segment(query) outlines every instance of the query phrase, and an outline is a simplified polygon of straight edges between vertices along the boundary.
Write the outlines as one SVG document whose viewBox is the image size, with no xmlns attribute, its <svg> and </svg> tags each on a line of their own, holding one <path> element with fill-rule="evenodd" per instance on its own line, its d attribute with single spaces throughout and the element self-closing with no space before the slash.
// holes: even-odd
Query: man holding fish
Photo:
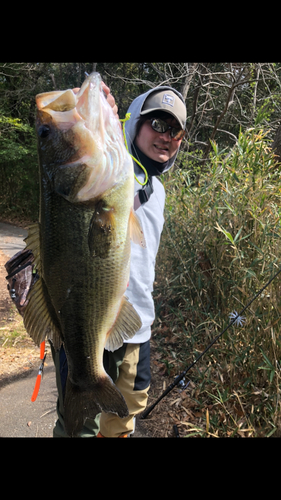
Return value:
<svg viewBox="0 0 281 500">
<path fill-rule="evenodd" d="M 186 107 L 180 93 L 168 86 L 156 87 L 137 97 L 131 104 L 123 124 L 123 137 L 117 113 L 117 107 L 108 87 L 102 83 L 98 74 L 94 73 L 87 78 L 80 89 L 37 95 L 37 129 L 41 182 L 40 223 L 32 228 L 25 244 L 34 254 L 36 268 L 40 277 L 28 295 L 29 300 L 23 315 L 26 329 L 38 346 L 46 336 L 51 340 L 52 352 L 55 364 L 59 397 L 57 406 L 58 418 L 54 431 L 54 437 L 126 437 L 134 432 L 135 416 L 145 410 L 150 383 L 150 346 L 151 328 L 155 315 L 152 293 L 155 274 L 155 262 L 164 221 L 165 190 L 158 177 L 169 170 L 174 163 L 185 133 Z"/>
</svg>

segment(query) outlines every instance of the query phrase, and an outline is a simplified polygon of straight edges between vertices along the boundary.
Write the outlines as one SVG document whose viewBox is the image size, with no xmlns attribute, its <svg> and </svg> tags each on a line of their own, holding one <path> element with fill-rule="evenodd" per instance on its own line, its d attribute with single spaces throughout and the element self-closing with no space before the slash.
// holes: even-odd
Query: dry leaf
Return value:
<svg viewBox="0 0 281 500">
<path fill-rule="evenodd" d="M 177 398 L 177 399 L 169 403 L 170 405 L 171 406 L 181 401 L 181 398 Z"/>
<path fill-rule="evenodd" d="M 203 417 L 202 416 L 202 412 L 193 412 L 193 415 L 197 418 Z"/>
<path fill-rule="evenodd" d="M 184 410 L 187 414 L 189 416 L 192 418 L 194 418 L 194 414 L 189 410 L 187 409 L 183 406 L 181 407 L 183 411 Z"/>
<path fill-rule="evenodd" d="M 210 432 L 209 431 L 209 411 L 207 407 L 206 414 L 206 433 Z"/>
<path fill-rule="evenodd" d="M 238 417 L 242 417 L 244 416 L 244 412 L 242 411 L 240 407 L 237 407 L 236 404 L 233 408 L 235 412 Z"/>
</svg>

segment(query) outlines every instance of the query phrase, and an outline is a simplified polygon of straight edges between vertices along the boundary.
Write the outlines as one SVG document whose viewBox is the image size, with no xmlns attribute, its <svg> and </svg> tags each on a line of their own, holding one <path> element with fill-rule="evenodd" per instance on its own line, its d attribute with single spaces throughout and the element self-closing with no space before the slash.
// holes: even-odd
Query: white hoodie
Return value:
<svg viewBox="0 0 281 500">
<path fill-rule="evenodd" d="M 158 178 L 154 176 L 152 179 L 154 191 L 147 202 L 140 206 L 137 210 L 137 214 L 141 222 L 146 242 L 146 248 L 143 248 L 138 245 L 131 242 L 131 261 L 129 285 L 126 291 L 126 295 L 140 316 L 142 323 L 142 327 L 128 343 L 143 343 L 150 339 L 151 335 L 151 326 L 155 318 L 155 312 L 154 303 L 152 295 L 155 276 L 155 263 L 164 222 L 165 189 Z M 150 90 L 136 98 L 129 107 L 128 112 L 132 114 L 130 118 L 125 124 L 125 130 L 129 151 L 133 155 L 131 146 L 135 138 L 136 132 L 136 125 L 139 118 L 141 110 L 145 100 L 150 93 L 158 90 L 172 90 L 182 99 L 181 94 L 171 87 L 162 86 Z M 146 175 L 134 161 L 135 176 L 143 183 Z M 175 160 L 176 154 L 168 163 L 164 171 L 165 172 L 171 168 Z M 139 183 L 135 180 L 135 195 L 141 187 Z"/>
</svg>

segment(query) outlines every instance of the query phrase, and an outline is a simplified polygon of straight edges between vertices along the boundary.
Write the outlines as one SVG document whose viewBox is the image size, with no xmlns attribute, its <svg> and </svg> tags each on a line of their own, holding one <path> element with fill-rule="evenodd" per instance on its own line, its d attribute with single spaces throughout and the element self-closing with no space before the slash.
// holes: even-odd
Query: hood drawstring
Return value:
<svg viewBox="0 0 281 500">
<path fill-rule="evenodd" d="M 123 122 L 123 126 L 122 127 L 125 145 L 126 148 L 129 154 L 132 158 L 141 168 L 144 171 L 145 175 L 145 180 L 143 184 L 137 177 L 134 173 L 134 176 L 136 180 L 141 186 L 145 186 L 147 184 L 148 180 L 148 174 L 145 168 L 129 151 L 125 131 L 125 123 L 130 119 L 131 115 L 131 113 L 126 113 L 125 117 L 124 119 L 120 119 L 120 122 Z"/>
</svg>

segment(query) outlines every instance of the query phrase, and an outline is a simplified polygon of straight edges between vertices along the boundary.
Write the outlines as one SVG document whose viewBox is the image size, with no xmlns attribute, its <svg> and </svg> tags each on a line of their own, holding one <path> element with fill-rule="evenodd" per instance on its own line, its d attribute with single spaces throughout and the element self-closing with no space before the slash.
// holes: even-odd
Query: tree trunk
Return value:
<svg viewBox="0 0 281 500">
<path fill-rule="evenodd" d="M 195 74 L 199 63 L 192 63 L 191 62 L 190 67 L 188 63 L 185 63 L 186 72 L 187 72 L 184 82 L 182 85 L 181 89 L 181 93 L 183 97 L 183 98 L 185 102 L 188 93 L 191 82 Z"/>
</svg>

